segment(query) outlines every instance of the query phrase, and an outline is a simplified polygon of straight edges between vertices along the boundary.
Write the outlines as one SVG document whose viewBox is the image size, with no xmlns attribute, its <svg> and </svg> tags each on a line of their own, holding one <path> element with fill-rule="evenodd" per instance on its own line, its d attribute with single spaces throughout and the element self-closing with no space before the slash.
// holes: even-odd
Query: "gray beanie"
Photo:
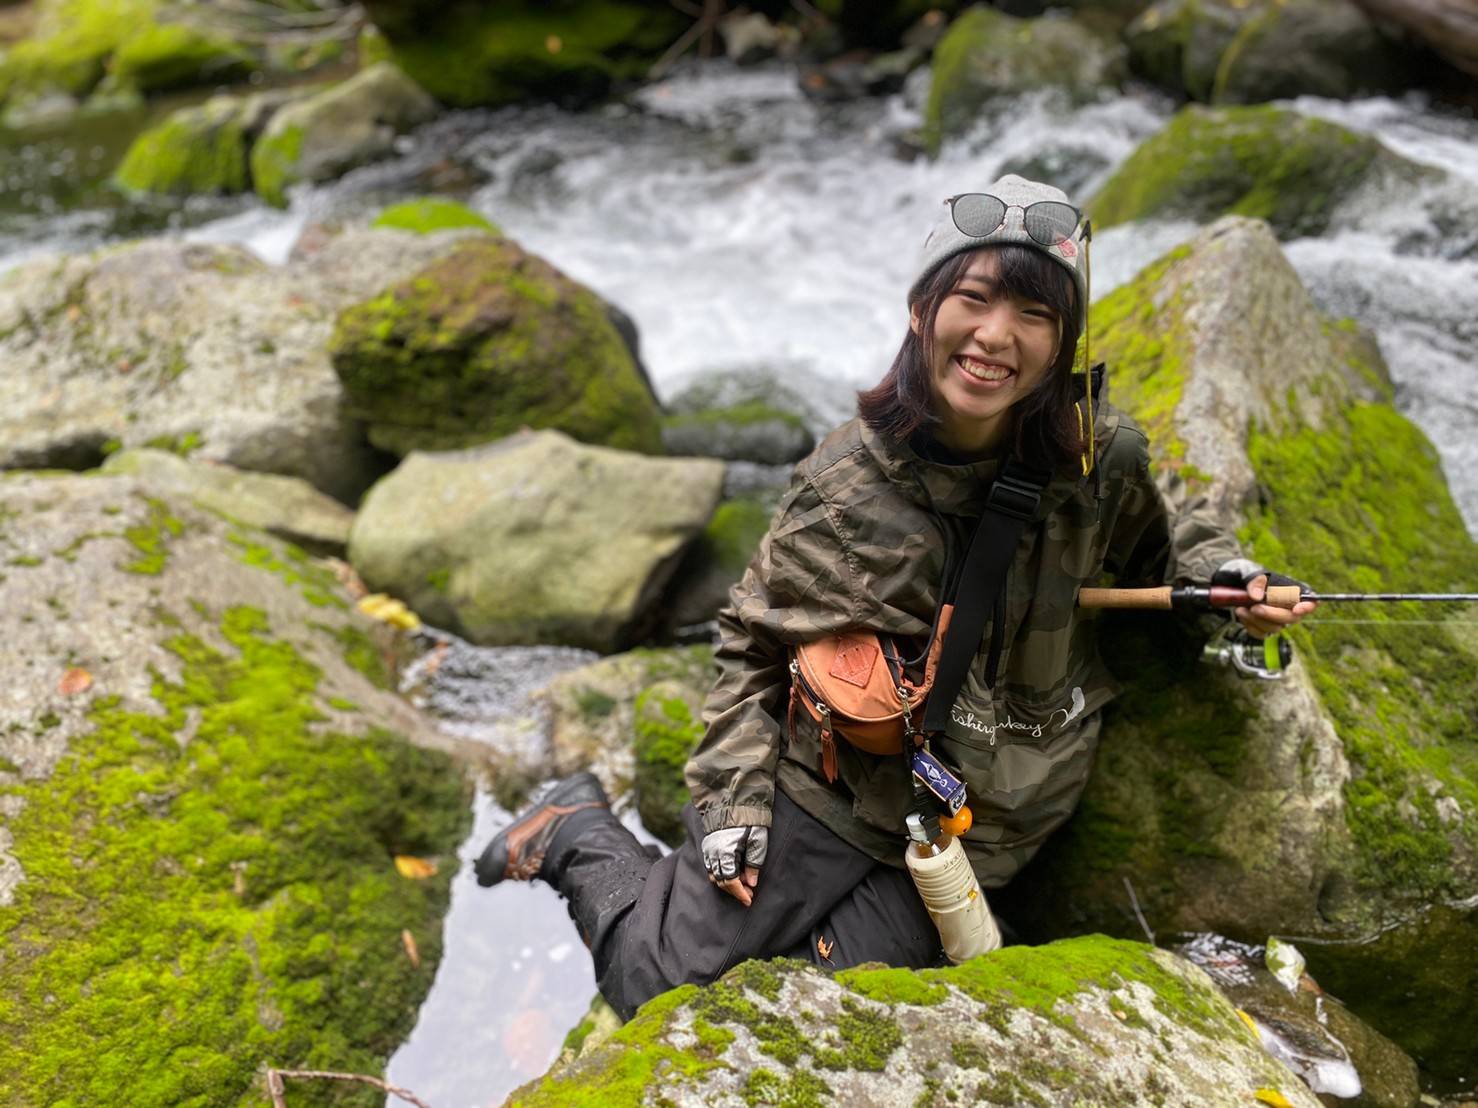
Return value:
<svg viewBox="0 0 1478 1108">
<path fill-rule="evenodd" d="M 1055 187 L 1027 180 L 1015 175 L 1006 175 L 982 191 L 997 198 L 1007 206 L 1004 222 L 998 229 L 983 237 L 968 237 L 955 226 L 951 207 L 947 203 L 925 241 L 917 277 L 910 288 L 909 299 L 913 300 L 923 282 L 941 265 L 955 255 L 987 245 L 1011 243 L 1023 245 L 1040 251 L 1070 272 L 1076 287 L 1080 316 L 1085 313 L 1088 297 L 1083 241 L 1084 227 L 1081 222 L 1070 237 L 1050 246 L 1037 242 L 1026 232 L 1023 211 L 1029 205 L 1042 201 L 1054 201 L 1071 205 L 1065 193 Z"/>
</svg>

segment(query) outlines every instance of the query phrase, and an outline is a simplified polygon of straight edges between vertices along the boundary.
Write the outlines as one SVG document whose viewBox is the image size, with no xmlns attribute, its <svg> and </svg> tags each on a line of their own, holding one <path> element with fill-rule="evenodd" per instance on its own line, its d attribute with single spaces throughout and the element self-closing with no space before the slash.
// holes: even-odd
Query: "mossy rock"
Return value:
<svg viewBox="0 0 1478 1108">
<path fill-rule="evenodd" d="M 927 148 L 936 154 L 945 140 L 963 135 L 973 127 L 983 109 L 998 98 L 1042 90 L 1054 90 L 1074 102 L 1086 102 L 1119 85 L 1125 70 L 1121 47 L 1075 20 L 1053 16 L 1021 20 L 985 7 L 973 7 L 957 19 L 934 50 L 932 82 L 925 110 L 924 135 Z"/>
<path fill-rule="evenodd" d="M 601 97 L 618 81 L 640 79 L 691 23 L 672 9 L 626 0 L 574 0 L 554 6 L 523 0 L 493 5 L 463 3 L 413 12 L 401 3 L 369 3 L 370 16 L 390 40 L 394 61 L 441 102 L 458 107 L 496 105 L 531 98 L 546 98 L 568 103 Z"/>
<path fill-rule="evenodd" d="M 368 423 L 371 442 L 401 455 L 416 449 L 450 449 L 498 439 L 522 427 L 557 429 L 585 442 L 655 453 L 661 452 L 656 404 L 622 340 L 595 294 L 509 240 L 482 237 L 468 240 L 412 278 L 340 313 L 329 348 L 351 412 Z"/>
<path fill-rule="evenodd" d="M 1472 613 L 1427 606 L 1421 611 L 1371 607 L 1354 626 L 1319 612 L 1290 634 L 1297 660 L 1283 683 L 1252 686 L 1196 662 L 1198 647 L 1159 616 L 1106 621 L 1101 633 L 1126 694 L 1108 716 L 1099 761 L 1076 815 L 1011 887 L 1006 914 L 1032 934 L 1060 934 L 1083 926 L 1135 931 L 1123 908 L 1126 877 L 1156 930 L 1216 931 L 1258 943 L 1271 934 L 1317 936 L 1310 972 L 1326 957 L 1362 958 L 1364 937 L 1407 919 L 1406 975 L 1419 976 L 1447 943 L 1426 906 L 1478 893 L 1478 647 L 1462 633 Z M 1394 410 L 1389 379 L 1348 323 L 1322 318 L 1263 223 L 1225 218 L 1095 306 L 1096 351 L 1109 360 L 1116 397 L 1149 431 L 1157 479 L 1174 505 L 1202 496 L 1253 557 L 1326 591 L 1455 591 L 1471 580 L 1478 552 L 1449 494 L 1436 453 L 1420 431 Z M 1354 1011 L 1403 1046 L 1416 1037 L 1448 1033 L 1385 1014 L 1350 989 L 1341 993 Z M 1440 621 L 1418 633 L 1400 622 L 1413 617 Z M 1442 1042 L 1478 1034 L 1471 1020 Z M 1452 1025 L 1452 1012 L 1434 1006 L 1437 1022 Z"/>
<path fill-rule="evenodd" d="M 1306 94 L 1343 98 L 1359 93 L 1404 88 L 1411 79 L 1407 53 L 1376 30 L 1358 6 L 1343 0 L 1157 0 L 1137 16 L 1124 33 L 1134 71 L 1171 91 L 1205 103 L 1256 103 Z"/>
<path fill-rule="evenodd" d="M 729 497 L 720 503 L 706 527 L 686 555 L 676 574 L 666 602 L 668 631 L 674 632 L 712 620 L 725 602 L 732 585 L 739 580 L 759 546 L 778 505 L 782 489 L 778 487 Z"/>
<path fill-rule="evenodd" d="M 1286 109 L 1264 106 L 1208 109 L 1192 105 L 1181 110 L 1162 130 L 1143 142 L 1089 201 L 1086 208 L 1099 228 L 1150 217 L 1190 219 L 1205 222 L 1225 213 L 1266 219 L 1283 238 L 1321 235 L 1328 228 L 1341 206 L 1366 190 L 1391 185 L 1408 187 L 1435 174 L 1387 150 L 1378 140 Z"/>
<path fill-rule="evenodd" d="M 691 797 L 684 775 L 686 765 L 704 733 L 700 711 L 708 689 L 704 686 L 664 680 L 643 690 L 634 704 L 634 788 L 637 810 L 646 829 L 675 848 L 686 837 L 680 813 Z"/>
<path fill-rule="evenodd" d="M 110 80 L 118 85 L 149 93 L 210 84 L 226 84 L 246 76 L 256 65 L 252 55 L 241 45 L 197 29 L 185 23 L 152 24 L 121 42 L 110 63 Z"/>
<path fill-rule="evenodd" d="M 156 7 L 155 0 L 52 0 L 41 5 L 33 36 L 17 44 L 0 61 L 0 99 L 12 102 L 22 98 L 60 92 L 80 99 L 93 91 L 104 78 L 110 58 L 125 40 L 151 24 Z"/>
<path fill-rule="evenodd" d="M 385 155 L 393 149 L 394 136 L 434 117 L 437 105 L 425 91 L 392 64 L 383 61 L 330 88 L 297 101 L 276 112 L 252 150 L 250 162 L 254 188 L 266 201 L 279 207 L 286 204 L 286 188 L 299 181 L 322 181 L 332 179 L 360 164 Z"/>
<path fill-rule="evenodd" d="M 1413 76 L 1404 51 L 1378 30 L 1356 4 L 1343 0 L 1286 0 L 1264 4 L 1261 12 L 1244 24 L 1233 38 L 1217 64 L 1211 99 L 1214 103 L 1252 103 L 1310 95 L 1341 99 L 1364 93 L 1395 91 L 1409 87 Z"/>
<path fill-rule="evenodd" d="M 114 175 L 119 185 L 132 191 L 179 195 L 190 195 L 211 193 L 234 194 L 251 191 L 248 163 L 249 135 L 243 122 L 241 101 L 221 96 L 199 106 L 176 111 L 159 124 L 142 133 L 129 148 Z"/>
<path fill-rule="evenodd" d="M 1010 947 L 956 967 L 919 971 L 866 967 L 830 974 L 798 961 L 745 962 L 709 986 L 685 985 L 651 1000 L 609 1039 L 514 1092 L 508 1103 L 519 1108 L 600 1103 L 636 1105 L 661 1097 L 682 1103 L 828 1104 L 1185 1104 L 1238 1106 L 1263 1101 L 1315 1108 L 1319 1102 L 1289 1070 L 1269 1056 L 1205 973 L 1177 956 L 1139 944 L 1092 936 L 1036 948 Z"/>
<path fill-rule="evenodd" d="M 0 560 L 7 572 L 0 678 L 18 694 L 0 703 L 0 784 L 6 795 L 0 864 L 0 1100 L 12 1105 L 251 1103 L 265 1098 L 262 1071 L 273 1065 L 378 1073 L 412 1026 L 441 954 L 441 920 L 468 816 L 469 789 L 442 741 L 396 695 L 377 687 L 348 661 L 343 638 L 373 634 L 328 571 L 296 548 L 148 491 L 129 478 L 27 475 L 0 480 L 8 525 L 0 529 Z M 402 853 L 439 861 L 440 871 L 425 882 L 399 877 L 393 859 Z M 418 943 L 419 965 L 404 956 L 405 931 Z"/>
<path fill-rule="evenodd" d="M 473 229 L 486 231 L 493 234 L 502 234 L 501 229 L 479 213 L 457 202 L 437 196 L 399 202 L 386 208 L 371 222 L 371 227 L 405 230 L 420 234 L 428 234 L 450 229 Z"/>
<path fill-rule="evenodd" d="M 645 648 L 614 655 L 557 677 L 538 696 L 548 713 L 552 775 L 563 776 L 586 769 L 596 772 L 615 803 L 624 804 L 634 797 L 649 831 L 664 833 L 647 821 L 643 803 L 655 806 L 665 798 L 673 817 L 686 801 L 685 787 L 678 793 L 687 754 L 676 749 L 691 740 L 691 727 L 714 680 L 713 649 L 705 644 L 678 648 Z M 664 744 L 661 739 L 675 733 L 679 736 L 677 744 Z M 645 769 L 639 763 L 641 746 L 648 750 Z M 642 802 L 642 791 L 648 792 L 653 800 Z M 676 819 L 668 819 L 668 831 L 676 827 Z M 646 741 L 642 737 L 644 721 L 648 721 Z"/>
</svg>

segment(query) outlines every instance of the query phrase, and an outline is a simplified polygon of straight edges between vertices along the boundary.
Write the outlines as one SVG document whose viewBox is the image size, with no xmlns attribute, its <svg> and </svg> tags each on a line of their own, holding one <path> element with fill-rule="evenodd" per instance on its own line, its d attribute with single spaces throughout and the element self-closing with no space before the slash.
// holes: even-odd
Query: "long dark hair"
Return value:
<svg viewBox="0 0 1478 1108">
<path fill-rule="evenodd" d="M 1081 325 L 1075 285 L 1067 270 L 1037 250 L 1016 243 L 979 248 L 992 251 L 997 264 L 995 278 L 1001 295 L 1017 296 L 1044 304 L 1056 312 L 1063 324 L 1057 358 L 1036 388 L 1015 407 L 1012 454 L 1035 467 L 1054 469 L 1078 458 L 1082 445 L 1074 405 L 1072 372 Z M 901 443 L 939 423 L 932 401 L 929 352 L 935 343 L 935 317 L 944 300 L 955 290 L 977 251 L 965 251 L 942 263 L 910 296 L 909 309 L 920 318 L 920 334 L 909 329 L 889 370 L 876 387 L 858 393 L 859 415 L 873 431 Z"/>
</svg>

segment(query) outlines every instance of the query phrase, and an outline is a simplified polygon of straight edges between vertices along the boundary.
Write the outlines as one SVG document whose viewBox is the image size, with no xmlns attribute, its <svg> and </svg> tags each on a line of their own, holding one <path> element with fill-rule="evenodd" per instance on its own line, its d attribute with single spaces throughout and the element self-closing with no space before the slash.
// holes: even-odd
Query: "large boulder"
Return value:
<svg viewBox="0 0 1478 1108">
<path fill-rule="evenodd" d="M 356 614 L 331 573 L 280 541 L 148 489 L 127 477 L 23 474 L 0 477 L 0 564 L 7 603 L 0 610 L 0 932 L 0 981 L 7 1031 L 0 1043 L 0 1099 L 9 1104 L 167 1104 L 265 1101 L 262 1073 L 268 1065 L 376 1073 L 410 1030 L 436 971 L 455 848 L 468 824 L 468 787 L 442 739 L 391 691 L 370 622 Z M 421 881 L 397 873 L 396 855 L 423 860 L 407 871 L 433 875 Z"/>
<path fill-rule="evenodd" d="M 746 371 L 725 370 L 701 376 L 670 399 L 662 424 L 662 441 L 669 453 L 699 455 L 769 465 L 795 463 L 813 450 L 816 441 L 807 424 L 808 404 L 773 371 Z"/>
<path fill-rule="evenodd" d="M 1403 87 L 1409 79 L 1407 52 L 1381 33 L 1351 0 L 1154 0 L 1124 31 L 1131 67 L 1142 76 L 1191 100 L 1220 103 L 1253 103 L 1305 94 L 1339 97 Z"/>
<path fill-rule="evenodd" d="M 1417 186 L 1439 183 L 1443 173 L 1398 156 L 1372 137 L 1286 109 L 1268 106 L 1208 108 L 1193 105 L 1183 108 L 1162 130 L 1143 142 L 1086 204 L 1098 228 L 1148 217 L 1192 219 L 1207 222 L 1225 213 L 1266 219 L 1282 238 L 1321 235 L 1339 220 L 1343 213 L 1381 198 L 1411 206 Z"/>
<path fill-rule="evenodd" d="M 350 537 L 350 560 L 369 586 L 401 597 L 428 621 L 484 645 L 559 643 L 610 652 L 633 644 L 660 615 L 653 608 L 683 551 L 711 515 L 722 491 L 723 464 L 705 459 L 663 459 L 579 444 L 557 431 L 519 433 L 497 442 L 457 452 L 413 453 L 366 495 Z"/>
<path fill-rule="evenodd" d="M 693 22 L 672 8 L 629 0 L 569 0 L 556 6 L 529 0 L 508 0 L 494 5 L 470 2 L 431 4 L 411 0 L 370 0 L 366 7 L 372 19 L 389 40 L 395 62 L 441 102 L 457 107 L 501 104 L 527 98 L 549 98 L 571 103 L 603 96 L 616 81 L 640 79 Z"/>
<path fill-rule="evenodd" d="M 112 454 L 102 466 L 103 473 L 132 476 L 157 495 L 188 499 L 220 515 L 275 535 L 314 553 L 342 555 L 354 517 L 352 511 L 299 478 L 249 472 L 206 461 L 193 461 L 174 452 L 152 448 L 141 448 Z"/>
<path fill-rule="evenodd" d="M 1457 69 L 1471 76 L 1478 76 L 1478 13 L 1464 0 L 1353 0 L 1375 19 L 1401 26 Z"/>
<path fill-rule="evenodd" d="M 194 444 L 194 458 L 225 462 L 239 468 L 298 476 L 349 504 L 384 470 L 385 460 L 364 442 L 361 428 L 342 411 L 342 392 L 326 348 L 336 312 L 373 294 L 386 281 L 409 275 L 451 246 L 453 238 L 384 231 L 350 231 L 329 240 L 284 267 L 270 267 L 243 248 L 148 239 L 84 255 L 36 258 L 0 277 L 0 468 L 95 467 L 110 446 L 141 446 L 162 442 Z"/>
<path fill-rule="evenodd" d="M 461 243 L 427 267 L 385 287 L 377 295 L 343 310 L 338 319 L 329 349 L 353 414 L 367 423 L 370 441 L 401 456 L 415 450 L 448 450 L 495 440 L 524 427 L 557 429 L 586 442 L 636 450 L 660 452 L 657 404 L 600 298 L 512 241 L 484 234 Z"/>
<path fill-rule="evenodd" d="M 1260 1103 L 1317 1108 L 1319 1101 L 1285 1066 L 1271 1058 L 1203 971 L 1169 952 L 1097 936 L 1036 948 L 1010 947 L 953 968 L 919 971 L 863 967 L 831 975 L 799 962 L 744 963 L 710 986 L 682 986 L 649 1002 L 620 1030 L 510 1097 L 509 1106 L 580 1105 L 609 1097 L 617 1082 L 631 1104 L 659 1098 L 675 1103 L 942 1105 L 953 1103 L 1115 1105 L 1158 1103 L 1239 1106 Z"/>
<path fill-rule="evenodd" d="M 329 180 L 360 164 L 383 156 L 393 149 L 395 137 L 437 114 L 437 104 L 425 91 L 390 62 L 381 62 L 322 92 L 293 103 L 275 113 L 251 151 L 251 171 L 254 188 L 270 204 L 285 206 L 287 186 L 299 181 Z"/>
<path fill-rule="evenodd" d="M 1211 98 L 1214 103 L 1254 103 L 1305 95 L 1347 99 L 1358 94 L 1402 90 L 1410 85 L 1412 76 L 1405 53 L 1379 31 L 1352 0 L 1285 0 L 1265 3 L 1262 11 L 1240 28 L 1218 62 Z"/>
<path fill-rule="evenodd" d="M 932 81 L 925 110 L 924 137 L 927 148 L 936 153 L 945 140 L 967 133 L 975 124 L 983 108 L 1002 97 L 1041 90 L 1053 90 L 1073 102 L 1085 102 L 1119 85 L 1124 73 L 1123 51 L 1118 44 L 1074 20 L 1053 15 L 1030 19 L 1018 19 L 979 5 L 958 18 L 935 48 Z"/>
<path fill-rule="evenodd" d="M 1180 642 L 1173 624 L 1160 615 L 1109 622 L 1102 630 L 1127 693 L 1108 718 L 1101 754 L 1078 813 L 1013 886 L 1007 912 L 1031 933 L 1058 934 L 1084 928 L 1134 933 L 1124 881 L 1132 882 L 1145 916 L 1157 931 L 1215 931 L 1255 942 L 1270 934 L 1311 936 L 1310 973 L 1339 957 L 1359 962 L 1364 939 L 1405 919 L 1410 974 L 1423 973 L 1448 940 L 1427 905 L 1478 894 L 1478 753 L 1469 739 L 1478 716 L 1478 642 L 1464 632 L 1463 615 L 1427 606 L 1420 618 L 1439 621 L 1417 632 L 1400 621 L 1417 613 L 1369 606 L 1353 624 L 1321 611 L 1290 635 L 1298 658 L 1284 681 L 1244 683 L 1227 671 L 1196 665 L 1197 644 Z M 1470 585 L 1478 551 L 1450 497 L 1433 447 L 1395 408 L 1379 353 L 1350 326 L 1320 315 L 1264 223 L 1231 217 L 1215 224 L 1094 307 L 1096 350 L 1109 361 L 1116 396 L 1148 429 L 1157 479 L 1173 503 L 1201 494 L 1253 557 L 1326 591 L 1449 591 Z M 1349 988 L 1340 991 L 1354 1010 L 1402 1045 L 1429 1031 Z M 1444 1041 L 1478 1034 L 1470 1014 Z"/>
</svg>

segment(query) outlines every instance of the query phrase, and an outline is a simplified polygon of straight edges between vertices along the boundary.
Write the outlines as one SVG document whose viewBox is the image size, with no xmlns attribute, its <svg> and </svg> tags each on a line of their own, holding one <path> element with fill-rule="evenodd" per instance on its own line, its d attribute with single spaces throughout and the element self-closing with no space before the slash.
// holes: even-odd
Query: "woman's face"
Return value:
<svg viewBox="0 0 1478 1108">
<path fill-rule="evenodd" d="M 977 250 L 956 287 L 945 297 L 935 317 L 933 350 L 928 354 L 932 400 L 940 423 L 935 433 L 940 443 L 968 457 L 992 454 L 1004 439 L 1010 424 L 1008 412 L 1039 384 L 1057 356 L 1062 324 L 1056 312 L 1040 302 L 1002 294 L 995 277 L 997 263 L 991 250 Z M 915 334 L 921 333 L 921 322 L 916 315 L 910 322 Z"/>
</svg>

